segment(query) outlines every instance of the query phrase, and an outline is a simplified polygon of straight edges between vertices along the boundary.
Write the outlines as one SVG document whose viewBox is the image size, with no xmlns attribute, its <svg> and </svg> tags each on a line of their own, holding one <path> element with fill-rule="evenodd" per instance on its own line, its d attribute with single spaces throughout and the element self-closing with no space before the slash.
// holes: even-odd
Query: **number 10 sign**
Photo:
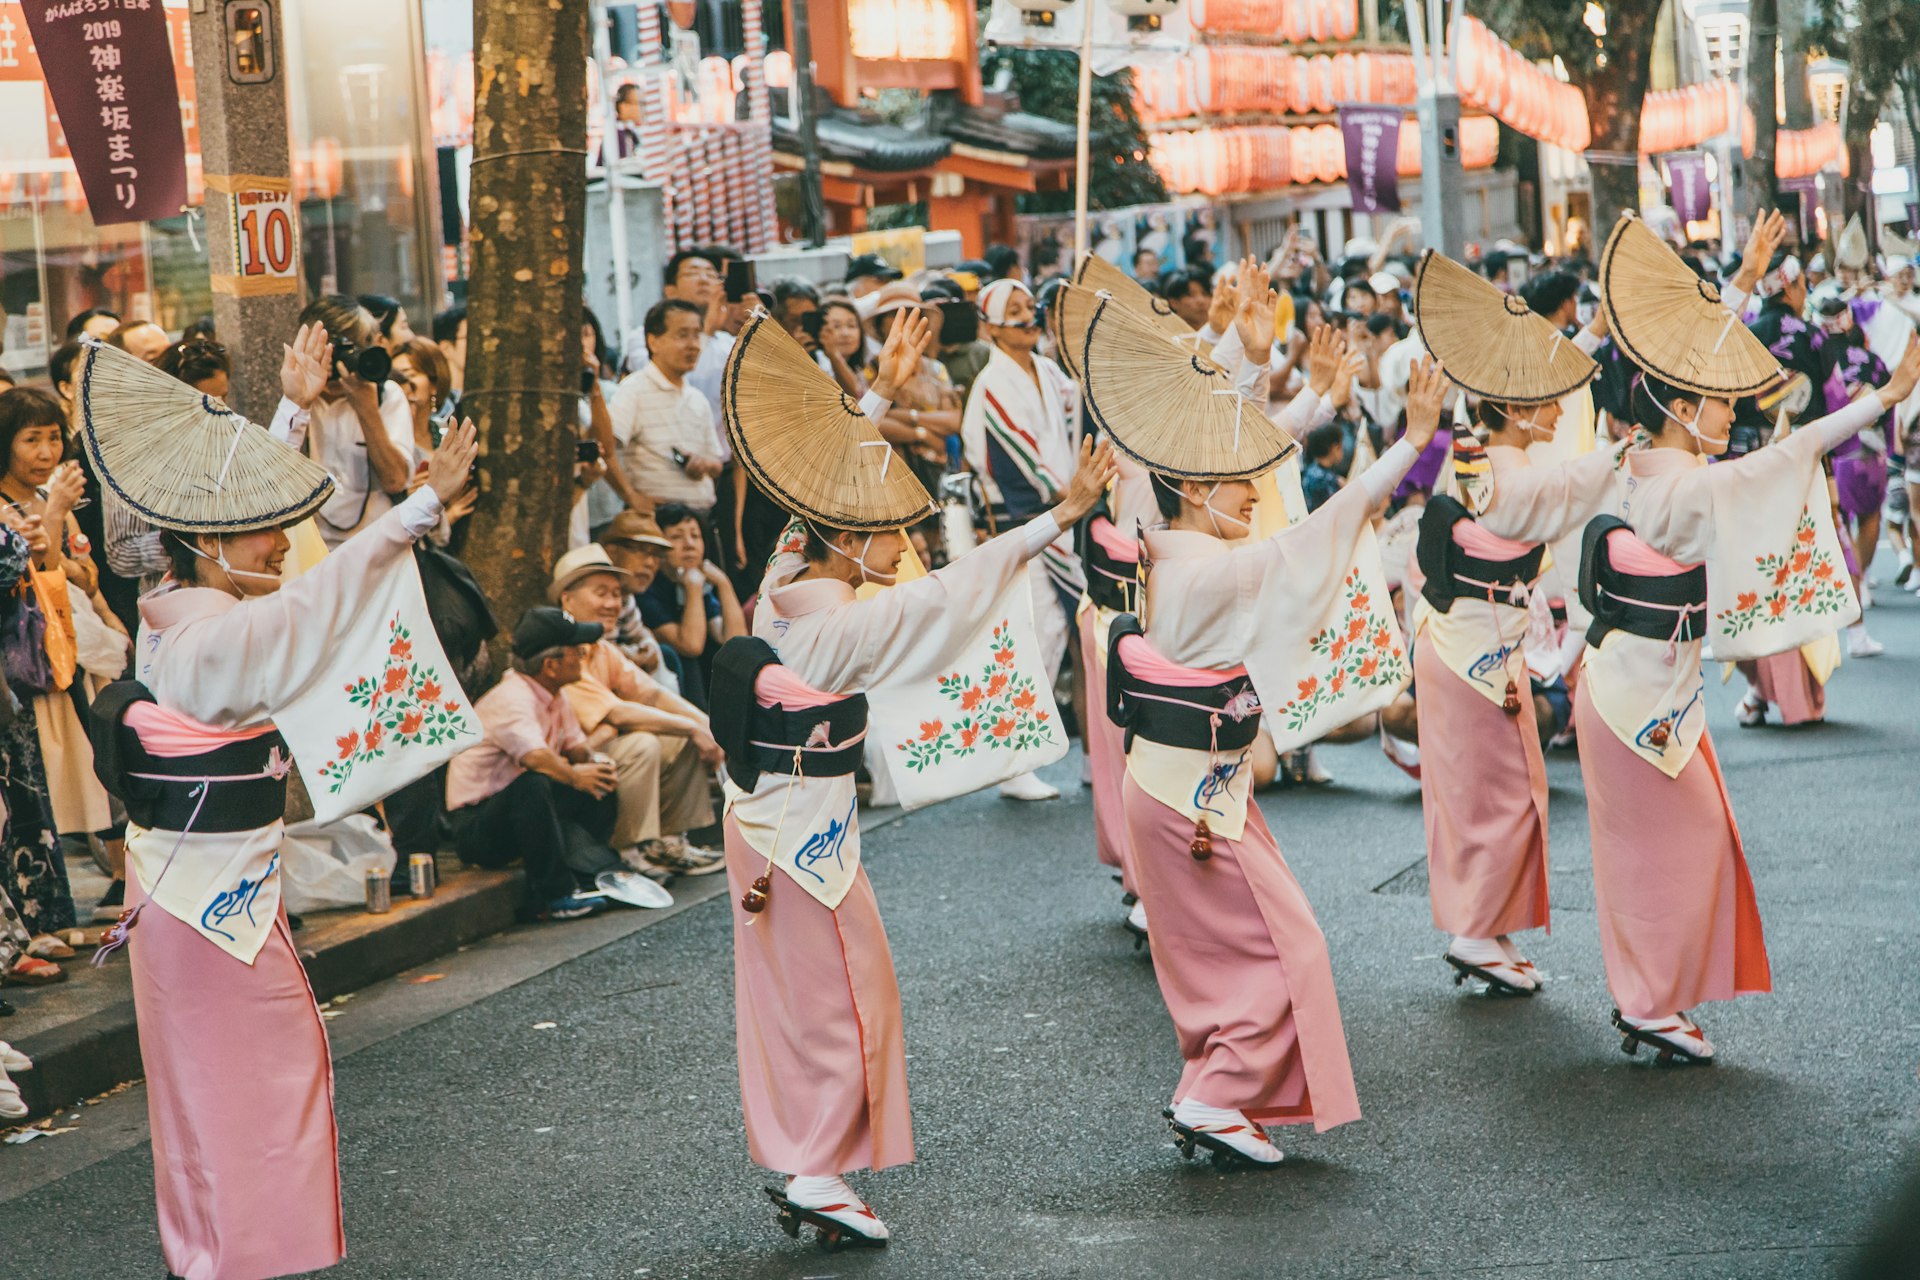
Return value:
<svg viewBox="0 0 1920 1280">
<path fill-rule="evenodd" d="M 211 285 L 216 292 L 242 297 L 298 292 L 299 214 L 288 179 L 251 175 L 207 176 L 207 188 L 224 194 L 231 248 L 229 273 L 215 273 Z"/>
</svg>

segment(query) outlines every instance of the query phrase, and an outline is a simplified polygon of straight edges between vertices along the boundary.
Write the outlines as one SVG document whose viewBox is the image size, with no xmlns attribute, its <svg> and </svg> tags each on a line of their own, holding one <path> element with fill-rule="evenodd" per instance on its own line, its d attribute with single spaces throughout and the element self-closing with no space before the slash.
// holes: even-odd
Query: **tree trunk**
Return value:
<svg viewBox="0 0 1920 1280">
<path fill-rule="evenodd" d="M 467 363 L 460 408 L 478 427 L 480 498 L 462 552 L 508 633 L 524 609 L 544 602 L 550 566 L 563 549 L 572 499 L 581 358 L 588 38 L 588 0 L 474 0 L 475 87 Z M 506 653 L 505 634 L 495 641 L 496 668 Z"/>
<path fill-rule="evenodd" d="M 1795 130 L 1810 129 L 1815 122 L 1807 78 L 1808 54 L 1805 29 L 1809 0 L 1774 0 L 1778 7 L 1779 48 L 1783 77 L 1785 127 Z"/>
<path fill-rule="evenodd" d="M 1834 228 L 1832 237 L 1837 244 L 1840 231 L 1853 216 L 1859 215 L 1866 233 L 1870 253 L 1878 252 L 1878 235 L 1877 220 L 1873 212 L 1871 135 L 1884 103 L 1856 90 L 1847 101 L 1844 135 L 1849 174 L 1840 180 L 1843 210 L 1839 227 Z"/>
<path fill-rule="evenodd" d="M 1778 0 L 1752 0 L 1750 11 L 1750 33 L 1747 60 L 1748 91 L 1747 105 L 1755 120 L 1755 139 L 1752 153 L 1745 161 L 1742 189 L 1743 216 L 1752 218 L 1774 207 L 1778 192 L 1776 162 L 1777 130 L 1777 92 L 1776 59 L 1778 44 Z M 1726 237 L 1727 244 L 1738 243 L 1739 235 Z"/>
<path fill-rule="evenodd" d="M 1597 246 L 1604 242 L 1622 211 L 1639 209 L 1639 138 L 1640 114 L 1650 79 L 1651 45 L 1661 0 L 1620 0 L 1609 8 L 1606 65 L 1591 71 L 1580 86 L 1586 101 L 1591 128 L 1589 165 L 1593 188 L 1593 232 Z"/>
</svg>

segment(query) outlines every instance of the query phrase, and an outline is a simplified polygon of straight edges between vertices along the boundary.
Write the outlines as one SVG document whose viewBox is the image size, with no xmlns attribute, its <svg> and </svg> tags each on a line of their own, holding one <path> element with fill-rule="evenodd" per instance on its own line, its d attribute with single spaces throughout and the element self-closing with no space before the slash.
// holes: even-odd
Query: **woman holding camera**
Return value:
<svg viewBox="0 0 1920 1280">
<path fill-rule="evenodd" d="M 320 463 L 335 480 L 335 492 L 316 514 L 317 526 L 329 550 L 386 512 L 406 494 L 418 460 L 412 410 L 400 387 L 389 380 L 393 359 L 380 344 L 380 326 L 373 316 L 350 296 L 323 295 L 308 305 L 300 316 L 301 324 L 323 328 L 333 346 L 333 373 L 309 409 L 294 415 L 290 441 Z"/>
</svg>

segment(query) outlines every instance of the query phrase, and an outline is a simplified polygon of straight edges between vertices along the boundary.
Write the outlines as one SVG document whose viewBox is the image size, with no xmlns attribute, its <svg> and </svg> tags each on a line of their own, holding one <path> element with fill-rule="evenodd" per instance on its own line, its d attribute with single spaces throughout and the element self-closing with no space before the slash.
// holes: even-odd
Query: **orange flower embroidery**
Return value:
<svg viewBox="0 0 1920 1280">
<path fill-rule="evenodd" d="M 1737 595 L 1737 609 L 1746 610 L 1756 607 L 1759 599 L 1757 592 L 1744 592 Z"/>
<path fill-rule="evenodd" d="M 984 691 L 978 687 L 966 689 L 961 698 L 961 706 L 963 710 L 970 711 L 976 709 L 985 697 Z"/>
<path fill-rule="evenodd" d="M 423 703 L 439 702 L 442 690 L 438 683 L 431 680 L 422 682 L 416 689 L 416 695 Z"/>
<path fill-rule="evenodd" d="M 1004 717 L 995 723 L 992 730 L 993 736 L 1004 739 L 1010 735 L 1015 727 L 1016 721 L 1011 717 Z"/>
<path fill-rule="evenodd" d="M 386 671 L 382 687 L 384 692 L 392 692 L 398 690 L 405 681 L 407 676 L 407 671 L 400 667 L 392 667 Z"/>
<path fill-rule="evenodd" d="M 960 742 L 962 747 L 973 747 L 978 739 L 980 730 L 978 726 L 970 725 L 962 730 L 960 734 Z"/>
<path fill-rule="evenodd" d="M 1330 689 L 1337 694 L 1343 690 L 1346 679 L 1346 672 L 1342 667 L 1334 671 L 1330 680 Z"/>
<path fill-rule="evenodd" d="M 924 721 L 920 723 L 921 741 L 931 741 L 939 736 L 943 728 L 943 724 L 940 720 Z"/>
<path fill-rule="evenodd" d="M 1297 696 L 1302 699 L 1310 698 L 1318 689 L 1318 677 L 1310 676 L 1297 682 Z"/>
<path fill-rule="evenodd" d="M 1349 603 L 1349 608 L 1354 611 L 1359 612 L 1367 611 L 1370 605 L 1370 596 L 1364 591 L 1356 595 Z"/>
<path fill-rule="evenodd" d="M 1795 539 L 1800 545 L 1811 546 L 1816 540 L 1816 532 L 1811 526 L 1799 528 Z"/>
<path fill-rule="evenodd" d="M 424 719 L 424 713 L 419 711 L 408 712 L 402 719 L 397 731 L 403 736 L 410 737 L 418 733 Z"/>
<path fill-rule="evenodd" d="M 390 646 L 390 656 L 403 661 L 411 658 L 411 644 L 409 639 L 401 638 L 395 640 Z"/>
<path fill-rule="evenodd" d="M 1786 598 L 1782 596 L 1777 596 L 1769 599 L 1768 604 L 1769 612 L 1773 617 L 1778 618 L 1784 614 L 1787 604 Z"/>
<path fill-rule="evenodd" d="M 1008 678 L 1004 673 L 996 673 L 989 682 L 986 689 L 987 697 L 997 697 L 1007 688 Z"/>
<path fill-rule="evenodd" d="M 1791 560 L 1791 572 L 1796 574 L 1805 570 L 1812 559 L 1810 551 L 1803 550 L 1796 553 Z"/>
<path fill-rule="evenodd" d="M 1360 678 L 1365 679 L 1372 677 L 1378 669 L 1378 658 L 1374 656 L 1369 656 L 1362 663 L 1358 672 Z"/>
<path fill-rule="evenodd" d="M 367 728 L 365 736 L 365 742 L 368 752 L 373 752 L 377 750 L 384 736 L 384 726 L 376 722 Z"/>
<path fill-rule="evenodd" d="M 1011 666 L 1014 661 L 1014 652 L 1010 649 L 1003 649 L 994 654 L 995 661 L 998 665 L 1005 666 Z"/>
<path fill-rule="evenodd" d="M 1365 617 L 1356 616 L 1349 619 L 1347 634 L 1348 639 L 1358 639 L 1366 629 L 1367 621 Z"/>
<path fill-rule="evenodd" d="M 341 759 L 345 759 L 353 754 L 359 745 L 360 736 L 358 732 L 354 731 L 336 739 L 336 744 L 339 749 Z"/>
</svg>

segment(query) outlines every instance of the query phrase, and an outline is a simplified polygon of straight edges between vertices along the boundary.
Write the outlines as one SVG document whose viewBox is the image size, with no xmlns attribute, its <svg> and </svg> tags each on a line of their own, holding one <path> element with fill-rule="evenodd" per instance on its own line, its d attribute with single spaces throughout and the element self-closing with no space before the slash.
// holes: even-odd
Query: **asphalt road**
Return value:
<svg viewBox="0 0 1920 1280">
<path fill-rule="evenodd" d="M 1607 1023 L 1577 762 L 1551 757 L 1554 932 L 1528 947 L 1548 979 L 1540 999 L 1502 1003 L 1464 995 L 1449 983 L 1424 899 L 1418 790 L 1366 746 L 1329 751 L 1336 786 L 1261 798 L 1329 939 L 1365 1118 L 1327 1134 L 1282 1130 L 1283 1169 L 1229 1176 L 1177 1158 L 1158 1119 L 1181 1065 L 1148 963 L 1121 929 L 1118 888 L 1094 865 L 1075 761 L 1053 770 L 1068 798 L 1034 807 L 978 796 L 869 830 L 865 854 L 888 924 L 903 987 L 919 1164 L 853 1180 L 894 1229 L 885 1253 L 824 1255 L 777 1232 L 742 1137 L 734 1072 L 728 915 L 711 901 L 656 921 L 523 930 L 432 967 L 445 981 L 387 983 L 342 1008 L 335 1031 L 349 1256 L 338 1277 L 1295 1277 L 1508 1276 L 1544 1280 L 1653 1274 L 1746 1280 L 1840 1275 L 1866 1237 L 1872 1213 L 1920 1158 L 1920 856 L 1912 779 L 1920 757 L 1920 607 L 1901 595 L 1870 615 L 1888 655 L 1842 669 L 1825 727 L 1741 731 L 1731 719 L 1739 682 L 1713 691 L 1713 722 L 1758 888 L 1777 992 L 1696 1011 L 1721 1051 L 1712 1070 L 1663 1070 L 1622 1055 Z M 53 1280 L 160 1274 L 137 1090 L 82 1114 L 75 1133 L 0 1152 L 0 1252 L 8 1275 Z"/>
</svg>

